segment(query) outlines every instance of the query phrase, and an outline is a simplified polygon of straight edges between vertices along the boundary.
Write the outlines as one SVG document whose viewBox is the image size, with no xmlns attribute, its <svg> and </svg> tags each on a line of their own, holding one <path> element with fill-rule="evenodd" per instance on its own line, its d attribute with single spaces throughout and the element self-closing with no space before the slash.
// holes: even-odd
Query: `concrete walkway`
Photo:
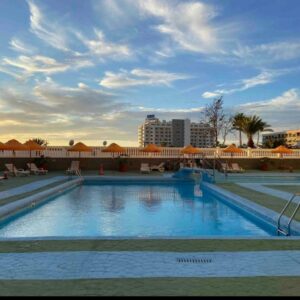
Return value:
<svg viewBox="0 0 300 300">
<path fill-rule="evenodd" d="M 273 185 L 269 183 L 235 183 L 238 185 L 255 191 L 270 195 L 289 201 L 293 195 L 293 193 L 286 192 L 275 189 L 270 188 L 263 185 Z M 294 183 L 292 184 L 284 184 L 287 185 L 299 185 Z M 276 184 L 272 184 L 275 185 L 281 185 L 278 183 Z"/>
<path fill-rule="evenodd" d="M 273 251 L 241 252 L 214 252 L 192 253 L 157 252 L 102 252 L 84 251 L 82 252 L 14 253 L 8 253 L 0 254 L 0 279 L 5 280 L 23 280 L 78 279 L 117 278 L 144 278 L 167 277 L 235 277 L 276 276 L 300 276 L 300 251 Z"/>
<path fill-rule="evenodd" d="M 11 197 L 20 195 L 26 193 L 31 192 L 38 189 L 51 184 L 57 182 L 61 181 L 67 178 L 66 176 L 57 176 L 55 177 L 49 178 L 47 179 L 39 180 L 14 188 L 0 192 L 0 200 Z"/>
</svg>

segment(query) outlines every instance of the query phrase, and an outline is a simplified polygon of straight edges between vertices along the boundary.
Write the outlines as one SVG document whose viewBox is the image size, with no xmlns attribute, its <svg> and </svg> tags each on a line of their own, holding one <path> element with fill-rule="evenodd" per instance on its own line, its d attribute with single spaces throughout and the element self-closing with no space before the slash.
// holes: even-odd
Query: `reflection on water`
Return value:
<svg viewBox="0 0 300 300">
<path fill-rule="evenodd" d="M 150 184 L 146 185 L 140 184 L 124 184 L 82 185 L 65 194 L 34 209 L 20 217 L 3 224 L 0 230 L 0 237 L 24 237 L 47 236 L 184 236 L 217 235 L 270 235 L 267 231 L 251 222 L 226 205 L 209 195 L 202 195 L 201 187 L 186 183 L 170 184 Z"/>
</svg>

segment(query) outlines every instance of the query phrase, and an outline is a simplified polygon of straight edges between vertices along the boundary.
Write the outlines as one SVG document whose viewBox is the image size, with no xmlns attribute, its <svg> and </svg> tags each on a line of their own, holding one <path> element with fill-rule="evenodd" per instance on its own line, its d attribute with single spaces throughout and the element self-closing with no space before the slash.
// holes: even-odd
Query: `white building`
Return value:
<svg viewBox="0 0 300 300">
<path fill-rule="evenodd" d="M 299 147 L 300 145 L 300 129 L 296 130 L 290 130 L 279 132 L 275 132 L 267 133 L 263 134 L 263 144 L 264 144 L 268 141 L 275 141 L 284 140 L 287 145 L 291 147 Z"/>
<path fill-rule="evenodd" d="M 139 146 L 143 147 L 149 144 L 154 144 L 163 146 L 168 147 L 183 147 L 191 144 L 195 147 L 205 148 L 212 147 L 214 142 L 213 131 L 211 127 L 207 124 L 201 123 L 196 123 L 192 122 L 188 119 L 174 119 L 171 121 L 161 121 L 153 115 L 148 115 L 143 124 L 139 128 L 138 132 Z"/>
</svg>

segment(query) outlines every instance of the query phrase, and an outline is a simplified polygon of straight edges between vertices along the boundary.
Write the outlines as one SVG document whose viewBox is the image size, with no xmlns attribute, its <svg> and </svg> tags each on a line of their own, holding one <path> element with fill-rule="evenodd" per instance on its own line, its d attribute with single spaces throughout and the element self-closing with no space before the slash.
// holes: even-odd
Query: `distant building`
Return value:
<svg viewBox="0 0 300 300">
<path fill-rule="evenodd" d="M 263 144 L 267 143 L 269 141 L 277 141 L 284 140 L 287 145 L 291 147 L 300 147 L 300 129 L 296 130 L 290 130 L 278 132 L 267 133 L 263 134 Z"/>
<path fill-rule="evenodd" d="M 214 142 L 213 130 L 208 124 L 191 122 L 189 119 L 174 119 L 170 121 L 165 120 L 161 121 L 153 115 L 148 115 L 143 124 L 139 126 L 138 133 L 139 146 L 143 147 L 149 144 L 154 144 L 163 146 L 168 147 L 182 147 L 186 146 L 190 144 L 196 147 L 205 148 L 212 147 Z"/>
</svg>

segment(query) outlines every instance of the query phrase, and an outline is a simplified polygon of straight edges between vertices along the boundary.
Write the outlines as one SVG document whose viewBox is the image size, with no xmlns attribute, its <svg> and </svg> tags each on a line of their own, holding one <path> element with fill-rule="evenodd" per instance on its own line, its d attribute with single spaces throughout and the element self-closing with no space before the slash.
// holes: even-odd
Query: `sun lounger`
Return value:
<svg viewBox="0 0 300 300">
<path fill-rule="evenodd" d="M 239 166 L 238 163 L 232 163 L 231 166 L 232 166 L 232 170 L 235 172 L 240 173 L 244 172 L 244 169 Z"/>
<path fill-rule="evenodd" d="M 227 164 L 229 163 L 221 163 L 221 167 L 220 171 L 224 173 L 230 173 L 234 170 Z"/>
<path fill-rule="evenodd" d="M 27 166 L 31 173 L 35 174 L 36 175 L 44 175 L 48 173 L 48 170 L 38 168 L 35 163 L 27 163 Z"/>
<path fill-rule="evenodd" d="M 160 163 L 162 164 L 150 166 L 150 170 L 153 171 L 157 171 L 161 172 L 161 173 L 165 171 L 164 164 L 165 163 Z"/>
<path fill-rule="evenodd" d="M 7 169 L 10 175 L 14 176 L 18 176 L 20 175 L 24 176 L 28 176 L 30 175 L 30 171 L 28 170 L 21 169 L 17 169 L 13 164 L 5 164 L 5 166 Z"/>
<path fill-rule="evenodd" d="M 151 170 L 148 163 L 142 163 L 141 166 L 140 170 L 142 174 L 143 173 L 150 173 Z"/>
<path fill-rule="evenodd" d="M 71 164 L 70 168 L 67 169 L 66 172 L 68 175 L 74 175 L 81 176 L 81 171 L 79 167 L 80 163 L 79 161 L 72 161 Z"/>
</svg>

